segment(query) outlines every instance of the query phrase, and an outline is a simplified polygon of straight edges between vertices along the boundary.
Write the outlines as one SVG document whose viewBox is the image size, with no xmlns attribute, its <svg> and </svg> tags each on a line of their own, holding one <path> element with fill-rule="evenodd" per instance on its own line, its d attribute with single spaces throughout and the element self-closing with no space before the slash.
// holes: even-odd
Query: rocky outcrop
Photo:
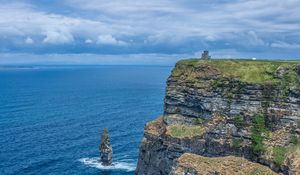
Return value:
<svg viewBox="0 0 300 175">
<path fill-rule="evenodd" d="M 112 147 L 110 143 L 109 134 L 108 135 L 108 130 L 105 128 L 102 134 L 101 139 L 101 144 L 99 150 L 100 148 L 101 161 L 102 165 L 107 166 L 112 165 L 112 153 L 113 155 Z"/>
<path fill-rule="evenodd" d="M 300 151 L 299 141 L 300 127 L 300 90 L 299 63 L 294 62 L 250 61 L 218 61 L 196 60 L 188 60 L 177 63 L 167 82 L 164 116 L 146 124 L 144 137 L 141 146 L 136 174 L 147 175 L 170 174 L 178 165 L 178 158 L 185 153 L 191 153 L 202 156 L 220 158 L 233 155 L 243 157 L 249 161 L 256 162 L 269 167 L 275 172 L 286 174 L 295 174 L 300 173 L 297 156 L 291 156 Z M 187 174 L 198 174 L 188 167 Z"/>
</svg>

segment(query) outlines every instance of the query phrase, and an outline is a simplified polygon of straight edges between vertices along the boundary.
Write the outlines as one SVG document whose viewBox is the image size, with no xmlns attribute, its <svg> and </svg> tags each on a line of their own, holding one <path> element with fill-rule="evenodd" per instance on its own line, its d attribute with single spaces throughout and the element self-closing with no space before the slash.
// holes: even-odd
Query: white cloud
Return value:
<svg viewBox="0 0 300 175">
<path fill-rule="evenodd" d="M 65 32 L 59 31 L 48 31 L 47 33 L 46 31 L 46 36 L 43 41 L 45 43 L 56 44 L 60 44 L 69 43 L 74 41 L 74 39 L 71 33 L 64 31 Z"/>
<path fill-rule="evenodd" d="M 34 40 L 32 38 L 28 37 L 23 41 L 27 44 L 34 44 Z"/>
<path fill-rule="evenodd" d="M 85 42 L 86 44 L 90 44 L 93 43 L 93 40 L 89 39 L 86 39 Z"/>
<path fill-rule="evenodd" d="M 127 32 L 126 28 L 113 24 L 109 24 L 96 20 L 89 19 L 85 19 L 80 17 L 70 17 L 59 14 L 55 14 L 37 10 L 29 5 L 24 5 L 20 3 L 15 3 L 11 4 L 2 4 L 0 7 L 0 36 L 11 36 L 9 37 L 17 36 L 21 36 L 25 37 L 29 35 L 32 36 L 39 36 L 37 37 L 46 36 L 43 41 L 46 43 L 69 43 L 73 41 L 77 36 L 87 38 L 95 38 L 101 34 L 112 34 L 117 33 L 122 34 Z M 123 33 L 117 31 L 124 31 Z"/>
<path fill-rule="evenodd" d="M 185 39 L 189 37 L 201 37 L 209 41 L 214 41 L 226 38 L 230 35 L 237 33 L 246 33 L 249 31 L 255 32 L 256 35 L 251 42 L 257 42 L 264 45 L 261 38 L 276 35 L 276 33 L 286 34 L 291 33 L 297 33 L 299 36 L 300 1 L 296 0 L 279 1 L 269 0 L 259 1 L 261 0 L 240 0 L 216 2 L 208 1 L 200 1 L 185 2 L 176 0 L 130 1 L 119 0 L 109 1 L 90 0 L 87 4 L 85 0 L 67 0 L 70 6 L 92 12 L 98 11 L 105 20 L 117 25 L 128 26 L 132 33 L 138 34 L 145 33 L 149 36 L 156 36 L 167 37 L 159 34 L 172 35 L 177 38 Z"/>
<path fill-rule="evenodd" d="M 78 35 L 83 35 L 89 38 L 96 37 L 99 35 L 128 36 L 142 35 L 153 36 L 172 35 L 182 39 L 190 37 L 202 37 L 210 41 L 214 41 L 221 39 L 232 33 L 246 33 L 249 31 L 255 31 L 258 37 L 269 35 L 273 35 L 280 32 L 281 34 L 292 33 L 299 35 L 300 3 L 298 0 L 277 1 L 269 0 L 260 1 L 258 0 L 246 0 L 232 1 L 229 3 L 216 3 L 205 1 L 198 3 L 193 2 L 189 3 L 175 0 L 171 1 L 167 0 L 160 1 L 156 0 L 150 1 L 143 0 L 137 1 L 127 1 L 121 0 L 107 1 L 91 0 L 87 2 L 84 0 L 66 0 L 65 4 L 71 6 L 79 12 L 82 10 L 91 16 L 79 17 L 81 16 L 73 17 L 39 11 L 27 5 L 4 5 L 1 7 L 0 22 L 6 26 L 0 29 L 1 32 L 8 32 L 18 34 L 26 34 L 30 33 L 37 34 L 43 33 L 50 30 L 55 31 L 59 28 L 67 28 L 73 36 Z"/>
<path fill-rule="evenodd" d="M 281 42 L 275 42 L 271 44 L 271 47 L 278 48 L 293 49 L 300 49 L 300 44 L 291 43 Z"/>
<path fill-rule="evenodd" d="M 119 40 L 118 40 L 111 35 L 99 35 L 97 39 L 97 44 L 110 45 L 121 45 L 119 46 L 124 45 L 122 46 L 127 45 L 127 43 L 123 41 Z"/>
<path fill-rule="evenodd" d="M 125 41 L 134 40 L 132 46 L 141 44 L 148 45 L 163 44 L 167 47 L 172 46 L 177 44 L 182 46 L 187 41 L 196 41 L 201 44 L 206 43 L 218 43 L 216 42 L 228 43 L 233 46 L 241 45 L 245 46 L 272 47 L 278 47 L 281 43 L 281 47 L 290 48 L 300 46 L 300 0 L 294 0 L 279 1 L 269 0 L 239 0 L 225 1 L 193 0 L 189 1 L 173 0 L 115 0 L 111 1 L 97 0 L 62 0 L 61 9 L 67 9 L 61 14 L 59 10 L 55 11 L 55 4 L 49 4 L 48 12 L 46 6 L 39 8 L 37 3 L 26 4 L 16 0 L 14 1 L 18 3 L 5 3 L 0 5 L 0 36 L 17 36 L 22 39 L 28 36 L 32 36 L 32 38 L 39 38 L 44 37 L 44 43 L 72 43 L 78 38 L 88 38 L 83 43 L 97 43 L 100 45 L 109 45 L 113 46 L 128 45 Z M 283 43 L 293 43 L 292 45 L 282 44 Z M 66 12 L 71 9 L 72 13 Z M 184 50 L 185 48 L 177 48 Z"/>
<path fill-rule="evenodd" d="M 255 45 L 261 46 L 266 45 L 265 41 L 258 36 L 256 32 L 252 31 L 250 31 L 246 34 L 248 35 L 248 40 L 250 44 Z"/>
</svg>

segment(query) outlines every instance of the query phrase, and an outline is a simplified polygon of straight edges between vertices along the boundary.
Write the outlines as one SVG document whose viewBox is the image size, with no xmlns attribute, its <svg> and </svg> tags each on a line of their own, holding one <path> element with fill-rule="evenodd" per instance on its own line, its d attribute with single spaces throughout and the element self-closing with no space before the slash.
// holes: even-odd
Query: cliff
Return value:
<svg viewBox="0 0 300 175">
<path fill-rule="evenodd" d="M 144 137 L 140 149 L 138 165 L 135 173 L 140 175 L 177 174 L 271 174 L 266 172 L 288 174 L 300 174 L 300 144 L 299 140 L 300 130 L 300 61 L 263 61 L 241 60 L 206 60 L 192 59 L 178 62 L 167 81 L 164 115 L 157 119 L 146 124 Z M 247 170 L 243 171 L 245 164 Z M 244 162 L 240 167 L 239 162 Z"/>
</svg>

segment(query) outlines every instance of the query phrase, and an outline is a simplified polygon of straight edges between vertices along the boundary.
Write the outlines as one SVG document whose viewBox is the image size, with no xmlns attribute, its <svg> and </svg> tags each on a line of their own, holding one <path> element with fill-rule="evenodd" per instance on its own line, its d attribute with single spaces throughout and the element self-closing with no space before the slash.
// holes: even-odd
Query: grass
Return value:
<svg viewBox="0 0 300 175">
<path fill-rule="evenodd" d="M 280 61 L 258 60 L 255 61 L 251 60 L 241 60 L 243 59 L 229 60 L 222 59 L 216 60 L 208 60 L 192 59 L 187 60 L 183 60 L 177 63 L 177 67 L 182 70 L 174 70 L 173 73 L 175 76 L 184 73 L 188 75 L 192 80 L 193 76 L 194 68 L 195 68 L 201 65 L 206 65 L 211 66 L 215 68 L 224 75 L 237 78 L 244 82 L 260 83 L 271 82 L 277 82 L 275 75 L 276 70 L 281 66 L 292 66 L 300 65 L 300 61 Z M 299 76 L 294 72 L 287 77 L 283 77 L 288 79 L 287 82 L 295 81 L 295 78 L 299 80 Z"/>
<path fill-rule="evenodd" d="M 196 136 L 201 136 L 205 133 L 206 129 L 205 128 L 201 126 L 191 125 L 170 125 L 168 126 L 167 127 L 167 134 L 173 137 L 178 138 L 192 138 Z"/>
<path fill-rule="evenodd" d="M 273 149 L 273 161 L 274 161 L 276 165 L 280 166 L 284 164 L 285 156 L 285 155 L 287 151 L 287 149 L 283 147 L 279 146 L 275 146 Z"/>
<path fill-rule="evenodd" d="M 251 162 L 243 158 L 239 157 L 230 156 L 222 157 L 205 157 L 193 154 L 188 153 L 184 153 L 178 160 L 178 167 L 180 167 L 176 169 L 176 172 L 181 173 L 184 169 L 188 169 L 189 168 L 194 169 L 200 174 L 234 174 L 255 175 L 275 175 L 276 173 L 271 170 L 267 167 L 259 164 Z"/>
<path fill-rule="evenodd" d="M 265 173 L 260 170 L 256 170 L 258 169 L 254 170 L 253 169 L 250 173 L 249 171 L 249 175 L 270 175 L 273 173 Z"/>
<path fill-rule="evenodd" d="M 217 62 L 210 62 L 209 64 L 216 66 L 221 72 L 228 76 L 238 77 L 241 81 L 248 82 L 260 83 L 262 82 L 271 81 L 275 80 L 273 74 L 279 66 L 279 64 L 268 64 L 260 62 L 244 61 L 219 61 Z"/>
</svg>

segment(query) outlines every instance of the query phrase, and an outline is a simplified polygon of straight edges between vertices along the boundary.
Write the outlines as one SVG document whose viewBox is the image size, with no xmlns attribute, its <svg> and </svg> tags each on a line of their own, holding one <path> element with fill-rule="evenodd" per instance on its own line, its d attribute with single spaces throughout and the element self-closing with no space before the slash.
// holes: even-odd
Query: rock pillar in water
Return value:
<svg viewBox="0 0 300 175">
<path fill-rule="evenodd" d="M 112 163 L 112 153 L 113 155 L 112 147 L 110 143 L 109 134 L 108 135 L 108 130 L 105 128 L 102 134 L 101 138 L 101 142 L 100 149 L 101 159 L 102 165 L 107 166 L 111 165 Z"/>
</svg>

